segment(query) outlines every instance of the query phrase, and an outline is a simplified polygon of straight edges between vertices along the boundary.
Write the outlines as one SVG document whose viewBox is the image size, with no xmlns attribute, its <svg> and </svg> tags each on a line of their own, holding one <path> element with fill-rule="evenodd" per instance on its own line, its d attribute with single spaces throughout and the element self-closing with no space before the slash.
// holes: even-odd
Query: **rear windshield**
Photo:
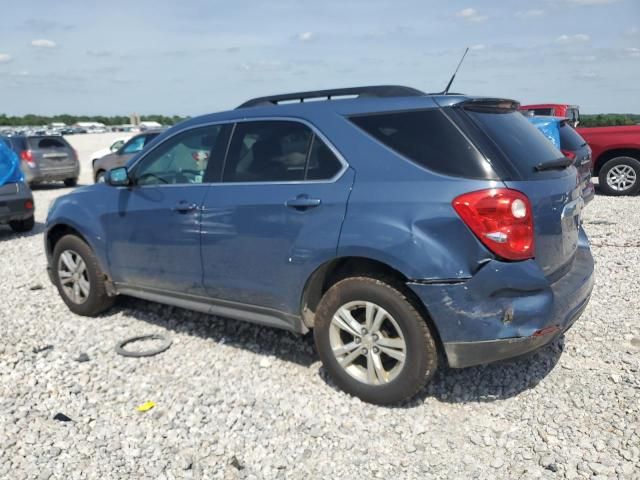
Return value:
<svg viewBox="0 0 640 480">
<path fill-rule="evenodd" d="M 32 149 L 40 149 L 63 148 L 67 148 L 66 142 L 62 138 L 44 137 L 35 137 L 29 139 L 29 144 Z"/>
<path fill-rule="evenodd" d="M 572 151 L 576 151 L 580 149 L 586 145 L 586 143 L 582 137 L 569 125 L 563 122 L 560 126 L 560 142 L 562 149 Z"/>
<path fill-rule="evenodd" d="M 471 178 L 496 178 L 484 157 L 469 142 L 453 123 L 438 109 L 399 112 L 371 114 L 349 118 L 352 122 L 382 143 L 412 161 L 428 169 L 443 174 Z"/>
<path fill-rule="evenodd" d="M 514 166 L 519 171 L 526 176 L 533 171 L 538 164 L 559 159 L 564 156 L 545 136 L 522 115 L 516 111 L 511 111 L 507 113 L 489 113 L 467 109 L 468 114 L 493 141 Z"/>
</svg>

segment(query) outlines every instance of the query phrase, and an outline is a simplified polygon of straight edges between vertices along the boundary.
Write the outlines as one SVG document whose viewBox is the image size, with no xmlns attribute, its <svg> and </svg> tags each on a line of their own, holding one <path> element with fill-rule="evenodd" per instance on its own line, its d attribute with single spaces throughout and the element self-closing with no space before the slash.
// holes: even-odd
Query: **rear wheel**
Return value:
<svg viewBox="0 0 640 480">
<path fill-rule="evenodd" d="M 73 178 L 69 179 L 65 179 L 64 182 L 65 186 L 70 187 L 74 187 L 77 185 L 78 181 L 78 179 L 76 178 Z"/>
<path fill-rule="evenodd" d="M 367 277 L 356 277 L 343 280 L 331 287 L 322 298 L 316 313 L 314 333 L 316 347 L 323 364 L 338 386 L 343 390 L 368 402 L 378 404 L 391 404 L 407 399 L 415 395 L 433 375 L 437 367 L 437 347 L 425 320 L 415 308 L 401 289 L 379 280 Z"/>
<path fill-rule="evenodd" d="M 62 298 L 72 312 L 85 316 L 96 316 L 113 305 L 114 298 L 108 296 L 106 292 L 105 277 L 99 266 L 97 259 L 89 246 L 81 239 L 74 235 L 66 235 L 58 241 L 54 249 L 53 258 L 53 274 L 55 283 Z"/>
<path fill-rule="evenodd" d="M 601 168 L 599 174 L 599 182 L 600 188 L 605 194 L 616 196 L 637 194 L 640 190 L 640 161 L 632 157 L 617 157 L 607 161 Z"/>
<path fill-rule="evenodd" d="M 34 216 L 32 215 L 26 219 L 13 221 L 9 222 L 9 226 L 14 232 L 21 233 L 30 231 L 34 228 L 35 222 Z"/>
</svg>

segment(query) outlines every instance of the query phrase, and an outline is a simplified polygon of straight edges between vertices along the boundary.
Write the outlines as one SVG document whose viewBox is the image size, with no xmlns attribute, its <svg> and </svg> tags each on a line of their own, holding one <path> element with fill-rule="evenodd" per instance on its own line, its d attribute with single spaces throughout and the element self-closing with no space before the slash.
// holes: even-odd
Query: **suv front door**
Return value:
<svg viewBox="0 0 640 480">
<path fill-rule="evenodd" d="M 117 187 L 117 204 L 105 221 L 104 228 L 108 235 L 107 247 L 108 257 L 114 282 L 129 286 L 161 291 L 198 294 L 202 292 L 202 267 L 200 255 L 200 225 L 201 207 L 208 187 L 204 182 L 209 169 L 221 168 L 223 156 L 218 153 L 218 146 L 226 147 L 229 131 L 218 125 L 187 130 L 167 139 L 141 158 L 131 169 L 132 187 Z"/>
<path fill-rule="evenodd" d="M 221 183 L 212 185 L 204 202 L 202 216 L 202 252 L 205 288 L 208 295 L 219 300 L 231 301 L 239 308 L 257 305 L 282 312 L 299 314 L 300 294 L 308 277 L 318 265 L 335 256 L 340 229 L 345 215 L 348 196 L 353 182 L 353 173 L 331 148 L 307 125 L 296 121 L 270 120 L 237 122 L 229 147 Z"/>
</svg>

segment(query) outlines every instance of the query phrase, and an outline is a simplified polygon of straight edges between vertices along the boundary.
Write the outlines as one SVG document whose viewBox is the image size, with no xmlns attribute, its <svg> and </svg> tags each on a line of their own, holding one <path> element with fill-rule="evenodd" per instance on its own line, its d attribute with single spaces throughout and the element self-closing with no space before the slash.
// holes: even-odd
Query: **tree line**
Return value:
<svg viewBox="0 0 640 480">
<path fill-rule="evenodd" d="M 580 114 L 580 127 L 616 126 L 625 125 L 633 125 L 640 124 L 640 115 L 636 114 Z"/>
<path fill-rule="evenodd" d="M 52 123 L 64 123 L 67 125 L 72 125 L 78 122 L 99 122 L 105 125 L 110 126 L 129 124 L 130 120 L 129 116 L 106 116 L 98 115 L 92 116 L 63 114 L 51 116 L 47 116 L 31 114 L 20 116 L 9 116 L 4 114 L 0 114 L 0 126 L 10 126 L 15 127 L 48 125 Z M 161 115 L 140 115 L 140 121 L 155 121 L 163 125 L 173 125 L 187 118 L 176 115 L 171 116 Z"/>
</svg>

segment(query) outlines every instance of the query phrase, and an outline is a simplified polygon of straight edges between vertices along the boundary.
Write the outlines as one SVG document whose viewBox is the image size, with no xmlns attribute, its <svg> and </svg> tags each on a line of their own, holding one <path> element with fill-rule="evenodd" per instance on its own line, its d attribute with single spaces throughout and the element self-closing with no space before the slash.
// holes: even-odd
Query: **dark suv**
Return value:
<svg viewBox="0 0 640 480">
<path fill-rule="evenodd" d="M 52 181 L 63 181 L 67 187 L 76 186 L 80 172 L 80 166 L 77 154 L 71 146 L 62 136 L 54 135 L 45 135 L 31 136 L 19 135 L 4 138 L 20 158 L 25 180 L 29 185 Z"/>
<path fill-rule="evenodd" d="M 521 355 L 547 344 L 567 330 L 586 308 L 593 285 L 593 259 L 580 219 L 583 202 L 575 166 L 519 113 L 517 101 L 456 95 L 428 95 L 408 87 L 380 86 L 282 95 L 251 100 L 235 110 L 190 119 L 164 132 L 124 167 L 111 170 L 104 183 L 82 188 L 54 202 L 48 217 L 45 240 L 50 276 L 71 311 L 93 317 L 111 306 L 116 295 L 122 294 L 305 333 L 313 328 L 318 354 L 340 388 L 365 400 L 383 404 L 410 398 L 433 376 L 440 358 L 451 367 L 465 367 Z"/>
</svg>

